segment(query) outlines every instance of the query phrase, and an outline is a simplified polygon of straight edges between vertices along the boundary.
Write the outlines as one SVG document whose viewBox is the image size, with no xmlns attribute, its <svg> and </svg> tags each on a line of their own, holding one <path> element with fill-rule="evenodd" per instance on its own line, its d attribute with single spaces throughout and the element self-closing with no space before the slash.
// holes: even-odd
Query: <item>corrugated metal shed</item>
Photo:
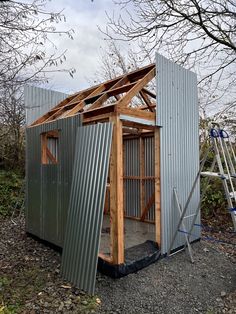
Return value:
<svg viewBox="0 0 236 314">
<path fill-rule="evenodd" d="M 101 231 L 107 179 L 109 164 L 110 151 L 112 138 L 112 123 L 99 123 L 101 124 L 87 126 L 78 128 L 76 143 L 75 157 L 73 171 L 73 179 L 71 189 L 70 200 L 65 240 L 62 257 L 61 272 L 63 277 L 78 287 L 90 293 L 94 293 L 96 276 L 96 272 Z"/>
<path fill-rule="evenodd" d="M 169 248 L 171 239 L 179 219 L 178 210 L 174 199 L 173 188 L 177 189 L 181 204 L 184 206 L 199 168 L 199 135 L 198 124 L 199 120 L 198 113 L 197 86 L 197 79 L 196 74 L 172 62 L 160 55 L 156 53 L 157 83 L 157 125 L 161 126 L 160 132 L 161 172 L 161 202 L 162 224 L 162 253 L 166 253 Z M 189 206 L 186 216 L 195 213 L 196 208 L 200 198 L 199 183 L 198 183 Z M 184 244 L 184 235 L 179 233 L 173 248 L 176 248 Z M 189 228 L 192 220 L 192 217 L 185 220 L 186 227 Z M 200 228 L 196 228 L 193 233 L 200 237 Z"/>
<path fill-rule="evenodd" d="M 65 98 L 69 96 L 67 94 L 56 91 L 46 89 L 28 85 L 25 85 L 24 90 L 24 99 L 26 111 L 26 124 L 27 126 L 34 122 L 35 120 L 47 112 L 61 101 L 65 99 Z"/>
<path fill-rule="evenodd" d="M 73 167 L 76 133 L 78 126 L 82 126 L 81 116 L 77 115 L 69 118 L 58 120 L 26 129 L 26 180 L 27 184 L 26 191 L 26 230 L 31 233 L 58 246 L 62 246 L 64 237 L 68 209 Z M 41 159 L 41 133 L 59 129 L 58 158 L 58 164 L 42 164 Z"/>
</svg>

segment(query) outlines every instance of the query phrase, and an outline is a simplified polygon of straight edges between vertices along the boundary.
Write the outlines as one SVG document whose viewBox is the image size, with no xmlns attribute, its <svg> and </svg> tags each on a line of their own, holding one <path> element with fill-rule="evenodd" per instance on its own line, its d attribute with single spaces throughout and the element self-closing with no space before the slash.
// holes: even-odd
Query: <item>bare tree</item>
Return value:
<svg viewBox="0 0 236 314">
<path fill-rule="evenodd" d="M 59 25 L 66 19 L 62 12 L 48 12 L 46 8 L 47 0 L 18 1 L 10 0 L 12 1 L 1 1 L 0 4 L 0 88 L 6 88 L 7 84 L 21 84 L 33 79 L 46 79 L 45 73 L 49 71 L 55 71 L 57 65 L 63 63 L 65 59 L 65 51 L 58 53 L 57 48 L 53 42 L 51 35 L 57 34 L 61 36 L 66 36 L 72 39 L 73 30 L 60 30 Z M 70 68 L 70 74 L 73 75 L 74 70 Z"/>
<path fill-rule="evenodd" d="M 235 72 L 236 50 L 235 40 L 236 22 L 236 2 L 231 0 L 131 0 L 114 0 L 120 10 L 119 16 L 108 16 L 108 24 L 105 32 L 109 39 L 116 39 L 135 42 L 143 52 L 145 50 L 151 53 L 157 50 L 176 62 L 196 71 L 199 75 L 199 80 L 200 90 L 202 94 L 202 105 L 206 105 L 220 103 L 231 103 L 236 94 L 234 90 L 236 78 Z"/>
<path fill-rule="evenodd" d="M 24 131 L 23 127 L 25 119 L 25 110 L 24 105 L 23 92 L 19 90 L 18 86 L 13 84 L 11 87 L 9 84 L 7 86 L 0 95 L 0 163 L 2 163 L 5 168 L 19 168 L 23 169 L 24 161 Z"/>
<path fill-rule="evenodd" d="M 100 54 L 99 59 L 99 66 L 94 76 L 94 79 L 88 81 L 92 83 L 97 83 L 115 78 L 117 76 L 127 73 L 140 67 L 144 65 L 143 59 L 138 57 L 135 52 L 131 49 L 125 50 L 124 47 L 120 47 L 117 42 L 112 40 L 108 42 L 107 46 L 103 47 Z"/>
<path fill-rule="evenodd" d="M 54 36 L 56 35 L 72 39 L 73 30 L 60 29 L 61 25 L 66 19 L 62 11 L 54 12 L 47 11 L 47 0 L 20 0 L 18 1 L 12 0 L 0 2 L 0 161 L 4 167 L 22 167 L 24 163 L 24 131 L 22 127 L 24 123 L 24 104 L 22 88 L 26 82 L 42 82 L 46 81 L 48 72 L 61 71 L 67 71 L 72 77 L 75 69 L 62 69 L 61 67 L 66 59 L 65 55 L 66 51 L 59 52 L 53 41 Z"/>
</svg>

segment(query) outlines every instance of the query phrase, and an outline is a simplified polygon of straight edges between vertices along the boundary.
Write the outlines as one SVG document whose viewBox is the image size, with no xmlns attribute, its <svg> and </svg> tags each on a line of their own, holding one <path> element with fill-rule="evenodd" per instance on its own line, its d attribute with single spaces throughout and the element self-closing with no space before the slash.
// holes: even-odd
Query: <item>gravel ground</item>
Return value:
<svg viewBox="0 0 236 314">
<path fill-rule="evenodd" d="M 187 253 L 183 252 L 162 260 L 136 273 L 123 278 L 114 280 L 99 273 L 97 277 L 96 290 L 96 296 L 90 297 L 81 291 L 72 287 L 61 279 L 59 275 L 60 259 L 60 254 L 27 236 L 24 231 L 24 220 L 17 219 L 15 225 L 9 220 L 0 220 L 0 313 L 28 313 L 32 314 L 37 313 L 121 313 L 128 314 L 135 313 L 139 314 L 158 313 L 203 313 L 207 314 L 220 313 L 236 313 L 236 273 L 235 246 L 230 245 L 210 244 L 206 242 L 198 242 L 193 245 L 194 254 L 196 262 L 191 265 Z M 229 239 L 236 244 L 235 234 Z M 222 238 L 224 234 L 218 235 Z"/>
<path fill-rule="evenodd" d="M 135 313 L 139 314 L 146 313 L 236 313 L 236 265 L 233 258 L 227 257 L 226 253 L 221 251 L 217 245 L 210 245 L 204 242 L 198 242 L 193 245 L 195 260 L 194 264 L 190 263 L 187 253 L 183 252 L 161 260 L 142 270 L 135 274 L 116 280 L 99 275 L 96 293 L 101 298 L 102 304 L 99 310 L 100 313 Z"/>
</svg>

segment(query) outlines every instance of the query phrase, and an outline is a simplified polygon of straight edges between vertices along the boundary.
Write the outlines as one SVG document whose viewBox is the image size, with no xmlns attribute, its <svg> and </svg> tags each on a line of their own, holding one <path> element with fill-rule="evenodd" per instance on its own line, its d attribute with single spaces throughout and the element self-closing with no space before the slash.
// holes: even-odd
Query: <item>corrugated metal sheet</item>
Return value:
<svg viewBox="0 0 236 314">
<path fill-rule="evenodd" d="M 140 177 L 140 138 L 133 138 L 129 139 L 124 139 L 124 177 L 130 177 L 132 178 L 124 178 L 124 193 L 125 215 L 135 217 L 141 217 L 141 208 L 140 199 L 141 181 L 139 178 L 135 179 L 133 177 Z M 144 145 L 144 177 L 151 177 L 155 175 L 154 170 L 154 137 L 143 137 Z M 154 191 L 154 180 L 149 178 L 145 180 L 144 184 L 145 194 L 145 204 L 147 204 L 150 198 Z M 154 204 L 147 213 L 146 218 L 147 220 L 154 221 L 155 217 Z"/>
<path fill-rule="evenodd" d="M 103 123 L 100 124 L 82 127 L 78 128 L 76 143 L 76 149 L 74 162 L 73 175 L 68 216 L 64 246 L 63 250 L 61 271 L 63 278 L 71 282 L 79 288 L 93 294 L 95 288 L 96 272 L 103 213 L 106 187 L 109 164 L 110 151 L 112 138 L 112 123 Z"/>
<path fill-rule="evenodd" d="M 160 133 L 161 169 L 161 196 L 162 230 L 162 253 L 166 253 L 169 248 L 171 239 L 176 228 L 179 218 L 178 210 L 174 199 L 173 188 L 177 189 L 181 205 L 185 204 L 199 168 L 199 142 L 198 119 L 199 121 L 197 94 L 197 78 L 195 74 L 170 61 L 156 53 L 157 83 L 157 125 L 161 126 Z M 200 198 L 199 184 L 198 182 L 186 215 L 194 213 Z M 178 236 L 173 248 L 176 248 L 184 244 L 184 235 L 178 232 Z M 192 217 L 185 220 L 186 227 L 189 228 L 192 220 Z M 196 238 L 200 237 L 200 230 L 197 228 L 192 232 L 198 236 Z"/>
<path fill-rule="evenodd" d="M 48 123 L 32 127 L 26 129 L 26 180 L 27 184 L 26 191 L 26 230 L 31 233 L 58 246 L 62 246 L 64 237 L 68 209 L 73 167 L 76 133 L 78 126 L 82 126 L 81 116 L 77 115 L 66 119 L 61 119 Z M 58 149 L 58 164 L 49 164 L 43 165 L 41 162 L 41 133 L 54 130 L 59 130 Z"/>
<path fill-rule="evenodd" d="M 140 180 L 138 179 L 129 178 L 124 180 L 124 184 L 125 194 L 124 192 L 125 215 L 130 216 L 136 217 L 140 217 L 141 212 L 140 203 Z M 138 138 L 134 139 L 128 139 L 124 140 L 124 155 L 125 153 L 124 160 L 125 163 L 124 168 L 124 176 L 132 177 L 140 175 L 140 170 L 139 143 L 139 139 Z"/>
<path fill-rule="evenodd" d="M 68 97 L 68 95 L 67 94 L 56 91 L 46 89 L 33 86 L 25 85 L 24 90 L 24 99 L 26 111 L 26 124 L 27 126 L 31 124 L 37 119 L 59 103 L 61 101 Z"/>
<path fill-rule="evenodd" d="M 145 158 L 144 166 L 145 164 L 144 176 L 149 177 L 154 177 L 155 175 L 155 167 L 154 163 L 155 161 L 155 157 L 154 152 L 155 154 L 154 145 L 154 137 L 148 137 L 144 138 L 144 160 Z M 155 180 L 153 179 L 148 179 L 146 180 L 145 181 L 145 203 L 146 205 L 154 192 L 155 184 Z M 153 204 L 149 210 L 146 216 L 146 219 L 153 221 L 155 220 L 155 205 Z"/>
</svg>

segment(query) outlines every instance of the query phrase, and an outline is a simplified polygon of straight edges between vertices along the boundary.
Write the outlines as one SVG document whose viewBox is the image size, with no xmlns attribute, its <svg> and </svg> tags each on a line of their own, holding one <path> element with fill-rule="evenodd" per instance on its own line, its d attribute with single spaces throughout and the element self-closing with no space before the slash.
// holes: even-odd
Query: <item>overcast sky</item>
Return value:
<svg viewBox="0 0 236 314">
<path fill-rule="evenodd" d="M 64 13 L 67 19 L 67 23 L 62 23 L 58 28 L 73 28 L 75 32 L 73 40 L 61 37 L 57 35 L 52 38 L 60 51 L 67 48 L 67 52 L 66 54 L 67 60 L 63 67 L 69 68 L 74 67 L 76 70 L 73 80 L 67 73 L 57 73 L 53 75 L 53 78 L 46 87 L 65 92 L 72 92 L 80 90 L 90 85 L 87 79 L 93 77 L 98 67 L 99 57 L 101 54 L 101 47 L 105 45 L 104 38 L 105 37 L 98 29 L 98 25 L 104 29 L 107 20 L 105 11 L 112 13 L 115 7 L 111 0 L 68 0 L 52 0 L 48 7 L 54 9 L 54 11 L 64 9 Z"/>
</svg>

